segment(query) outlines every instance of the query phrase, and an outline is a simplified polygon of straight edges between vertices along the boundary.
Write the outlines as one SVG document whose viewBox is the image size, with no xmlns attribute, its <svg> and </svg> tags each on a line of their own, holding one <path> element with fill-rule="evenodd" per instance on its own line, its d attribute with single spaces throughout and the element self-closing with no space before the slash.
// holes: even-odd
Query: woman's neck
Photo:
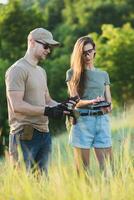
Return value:
<svg viewBox="0 0 134 200">
<path fill-rule="evenodd" d="M 90 70 L 94 70 L 95 66 L 94 68 L 94 65 L 85 65 L 85 68 Z"/>
</svg>

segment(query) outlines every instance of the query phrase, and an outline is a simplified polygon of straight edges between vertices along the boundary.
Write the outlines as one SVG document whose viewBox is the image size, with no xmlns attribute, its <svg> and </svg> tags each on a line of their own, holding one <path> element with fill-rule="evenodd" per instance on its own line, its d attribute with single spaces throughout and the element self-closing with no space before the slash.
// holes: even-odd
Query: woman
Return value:
<svg viewBox="0 0 134 200">
<path fill-rule="evenodd" d="M 90 153 L 90 148 L 93 147 L 101 169 L 104 169 L 105 159 L 108 158 L 111 160 L 112 156 L 112 146 L 108 114 L 111 110 L 111 106 L 102 109 L 94 110 L 94 105 L 101 101 L 108 101 L 111 105 L 110 83 L 108 73 L 99 69 L 94 66 L 94 60 L 96 52 L 95 45 L 94 41 L 88 36 L 85 36 L 78 39 L 74 47 L 71 59 L 71 68 L 67 71 L 66 78 L 67 83 L 70 96 L 80 95 L 80 100 L 75 108 L 80 112 L 80 117 L 78 118 L 76 123 L 72 125 L 71 130 L 69 141 L 72 146 L 73 146 L 74 150 L 74 157 L 76 165 L 76 168 L 79 174 L 82 162 L 84 169 L 88 169 L 89 165 Z"/>
</svg>

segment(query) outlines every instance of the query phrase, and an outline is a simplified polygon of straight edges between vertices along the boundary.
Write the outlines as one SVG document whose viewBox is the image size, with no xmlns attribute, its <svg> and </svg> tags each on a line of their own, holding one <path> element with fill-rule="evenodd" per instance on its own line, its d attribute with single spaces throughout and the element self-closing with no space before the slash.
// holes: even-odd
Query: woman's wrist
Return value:
<svg viewBox="0 0 134 200">
<path fill-rule="evenodd" d="M 93 100 L 89 100 L 89 105 L 91 105 L 97 103 L 97 100 L 95 99 L 91 99 Z"/>
</svg>

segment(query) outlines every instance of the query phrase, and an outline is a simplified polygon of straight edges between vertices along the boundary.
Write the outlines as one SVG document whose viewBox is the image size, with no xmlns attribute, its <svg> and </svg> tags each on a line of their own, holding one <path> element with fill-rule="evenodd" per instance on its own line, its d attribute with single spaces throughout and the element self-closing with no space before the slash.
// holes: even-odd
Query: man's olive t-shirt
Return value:
<svg viewBox="0 0 134 200">
<path fill-rule="evenodd" d="M 47 97 L 49 94 L 47 86 L 47 79 L 45 70 L 40 67 L 41 66 L 36 66 L 32 65 L 23 58 L 19 60 L 8 69 L 5 76 L 6 86 L 6 90 L 9 91 L 24 91 L 24 101 L 32 105 L 39 106 L 44 106 L 44 110 L 46 105 L 47 99 Z M 47 132 L 49 131 L 48 126 L 48 117 L 47 117 L 43 115 L 39 116 L 32 116 L 19 113 L 14 113 L 11 105 L 9 101 L 9 99 L 7 99 L 8 107 L 9 118 L 10 132 L 12 134 L 16 133 L 19 131 L 23 129 L 23 125 L 27 124 L 31 124 L 33 127 L 42 132 Z"/>
<path fill-rule="evenodd" d="M 80 98 L 84 100 L 89 100 L 97 98 L 99 96 L 105 97 L 104 96 L 105 90 L 105 86 L 110 84 L 109 76 L 107 72 L 101 70 L 96 68 L 92 69 L 94 70 L 86 69 L 85 70 L 85 86 L 83 96 Z M 73 74 L 73 70 L 71 69 L 69 69 L 66 74 L 66 80 L 67 82 L 70 81 Z"/>
</svg>

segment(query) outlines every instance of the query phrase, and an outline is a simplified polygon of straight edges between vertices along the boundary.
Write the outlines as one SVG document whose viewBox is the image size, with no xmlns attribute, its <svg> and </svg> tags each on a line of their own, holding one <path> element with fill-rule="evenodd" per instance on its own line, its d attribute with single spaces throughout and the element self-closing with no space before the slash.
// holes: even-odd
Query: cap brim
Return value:
<svg viewBox="0 0 134 200">
<path fill-rule="evenodd" d="M 60 43 L 54 40 L 46 40 L 44 41 L 51 45 L 58 46 Z"/>
</svg>

